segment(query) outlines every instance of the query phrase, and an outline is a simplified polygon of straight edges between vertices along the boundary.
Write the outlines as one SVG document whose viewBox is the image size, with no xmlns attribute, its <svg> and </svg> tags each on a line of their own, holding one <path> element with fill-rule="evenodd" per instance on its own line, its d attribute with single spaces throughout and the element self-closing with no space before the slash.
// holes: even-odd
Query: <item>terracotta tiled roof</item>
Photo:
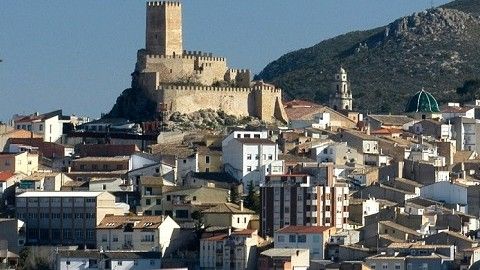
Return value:
<svg viewBox="0 0 480 270">
<path fill-rule="evenodd" d="M 241 230 L 237 230 L 232 232 L 232 235 L 251 235 L 255 233 L 256 231 L 257 230 L 247 229 L 243 229 Z"/>
<path fill-rule="evenodd" d="M 204 213 L 217 213 L 236 214 L 254 214 L 254 211 L 251 210 L 244 207 L 242 212 L 240 208 L 240 206 L 232 203 L 221 203 L 223 204 L 218 204 L 218 205 L 208 209 L 207 209 L 201 212 Z"/>
<path fill-rule="evenodd" d="M 453 162 L 456 163 L 464 162 L 464 161 L 472 159 L 474 155 L 474 152 L 472 151 L 457 151 L 454 156 L 453 158 Z"/>
<path fill-rule="evenodd" d="M 203 240 L 212 241 L 220 241 L 225 239 L 229 236 L 226 234 L 220 234 L 222 235 L 217 235 L 206 238 L 201 239 Z"/>
<path fill-rule="evenodd" d="M 312 233 L 310 234 L 319 233 L 323 233 L 323 232 L 332 228 L 334 227 L 318 226 L 287 226 L 277 231 L 277 233 L 303 233 L 307 234 Z"/>
<path fill-rule="evenodd" d="M 373 119 L 381 123 L 382 125 L 387 126 L 401 126 L 410 122 L 414 121 L 414 119 L 404 115 L 368 115 L 368 118 Z"/>
<path fill-rule="evenodd" d="M 447 107 L 443 107 L 441 110 L 442 113 L 466 113 L 468 111 L 474 109 L 472 108 L 465 107 L 449 106 L 445 106 Z"/>
<path fill-rule="evenodd" d="M 105 216 L 104 218 L 97 227 L 97 229 L 113 229 L 122 228 L 128 224 L 133 224 L 132 228 L 137 229 L 155 229 L 159 227 L 164 220 L 163 216 L 117 216 L 114 215 L 110 216 Z"/>
<path fill-rule="evenodd" d="M 251 138 L 237 138 L 236 140 L 243 144 L 256 144 L 271 145 L 275 145 L 275 142 L 272 141 L 267 139 Z"/>
<path fill-rule="evenodd" d="M 12 173 L 7 171 L 4 171 L 0 172 L 0 182 L 4 182 L 6 181 L 13 176 L 14 176 L 14 173 Z"/>
<path fill-rule="evenodd" d="M 392 129 L 386 128 L 382 128 L 371 132 L 372 135 L 388 135 L 402 133 L 403 131 L 399 129 Z"/>
<path fill-rule="evenodd" d="M 286 102 L 284 102 L 284 107 L 305 107 L 322 107 L 322 105 L 312 102 L 304 100 L 302 100 L 294 99 L 294 100 Z"/>
</svg>

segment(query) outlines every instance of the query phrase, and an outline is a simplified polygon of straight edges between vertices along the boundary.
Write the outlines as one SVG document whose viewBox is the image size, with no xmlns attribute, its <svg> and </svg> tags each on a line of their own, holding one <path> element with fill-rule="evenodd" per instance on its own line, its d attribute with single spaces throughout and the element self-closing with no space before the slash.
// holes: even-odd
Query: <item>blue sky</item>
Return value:
<svg viewBox="0 0 480 270">
<path fill-rule="evenodd" d="M 99 117 L 101 112 L 109 111 L 117 96 L 130 85 L 130 75 L 134 68 L 136 51 L 144 46 L 145 20 L 145 1 L 106 0 L 98 1 L 89 0 L 69 1 L 52 0 L 48 1 L 3 1 L 0 5 L 0 57 L 3 61 L 0 65 L 0 120 L 6 121 L 15 113 L 44 112 L 61 108 L 66 113 Z M 267 64 L 288 52 L 313 45 L 325 39 L 351 31 L 362 30 L 384 25 L 399 17 L 431 7 L 431 0 L 237 0 L 183 0 L 183 28 L 185 49 L 212 52 L 216 55 L 227 57 L 230 66 L 238 68 L 250 68 L 256 74 Z M 444 0 L 433 0 L 436 6 L 450 1 Z"/>
</svg>

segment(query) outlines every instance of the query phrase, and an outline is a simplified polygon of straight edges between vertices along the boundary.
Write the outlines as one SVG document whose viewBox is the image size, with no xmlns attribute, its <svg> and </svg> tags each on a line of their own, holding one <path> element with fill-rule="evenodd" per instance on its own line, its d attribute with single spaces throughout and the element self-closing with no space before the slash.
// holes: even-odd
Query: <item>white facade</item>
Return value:
<svg viewBox="0 0 480 270">
<path fill-rule="evenodd" d="M 278 159 L 278 146 L 274 143 L 266 140 L 260 141 L 253 140 L 251 143 L 246 141 L 241 141 L 237 139 L 234 139 L 224 146 L 222 150 L 223 154 L 224 170 L 237 180 L 242 181 L 245 193 L 247 190 L 249 182 L 253 182 L 254 186 L 258 187 L 265 178 L 265 175 L 270 174 L 268 165 Z"/>
<path fill-rule="evenodd" d="M 274 248 L 292 248 L 309 249 L 310 255 L 310 260 L 323 260 L 325 252 L 325 242 L 330 238 L 324 239 L 323 233 L 301 233 L 275 232 L 274 241 Z"/>
<path fill-rule="evenodd" d="M 230 235 L 224 235 L 203 239 L 200 240 L 200 267 L 203 269 L 246 269 L 251 270 L 256 269 L 256 248 L 259 242 L 259 238 L 256 231 L 250 234 L 245 234 L 234 232 Z M 229 267 L 233 264 L 233 268 Z"/>
<path fill-rule="evenodd" d="M 68 252 L 60 252 L 57 256 L 55 269 L 60 270 L 82 270 L 86 269 L 97 270 L 111 269 L 122 270 L 133 270 L 156 269 L 161 269 L 161 259 L 158 257 L 154 258 L 144 257 L 133 258 L 128 254 L 131 252 L 124 252 L 125 256 L 122 258 L 122 253 L 116 251 L 114 257 L 108 252 L 88 251 L 84 254 L 79 253 L 82 251 L 74 251 L 75 255 L 69 255 Z"/>
<path fill-rule="evenodd" d="M 422 187 L 420 191 L 421 197 L 437 201 L 442 201 L 449 204 L 458 204 L 467 205 L 467 187 L 462 185 L 455 184 L 448 181 L 438 182 L 433 184 Z"/>
<path fill-rule="evenodd" d="M 330 113 L 323 112 L 325 113 L 322 113 L 315 115 L 314 122 L 311 126 L 314 128 L 325 129 L 327 129 L 330 125 L 331 127 L 331 123 L 330 118 L 331 120 Z"/>
<path fill-rule="evenodd" d="M 252 138 L 267 139 L 268 135 L 267 131 L 235 131 L 231 133 L 222 141 L 222 148 L 224 147 L 234 139 L 248 138 Z"/>
<path fill-rule="evenodd" d="M 114 251 L 115 250 L 123 250 L 127 249 L 141 251 L 159 251 L 163 255 L 170 245 L 175 230 L 179 230 L 180 226 L 171 218 L 168 215 L 165 220 L 161 223 L 159 227 L 155 229 L 138 229 L 134 228 L 131 232 L 125 232 L 123 228 L 120 229 L 114 228 L 115 229 L 97 228 L 97 248 Z"/>
</svg>

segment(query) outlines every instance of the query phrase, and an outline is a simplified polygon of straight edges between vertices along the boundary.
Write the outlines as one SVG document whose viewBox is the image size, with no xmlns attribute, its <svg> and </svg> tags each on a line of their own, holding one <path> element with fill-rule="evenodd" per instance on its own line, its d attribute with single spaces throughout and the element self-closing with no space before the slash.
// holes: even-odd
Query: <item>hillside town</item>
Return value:
<svg viewBox="0 0 480 270">
<path fill-rule="evenodd" d="M 184 51 L 182 45 L 181 3 L 177 2 L 147 2 L 146 46 L 138 51 L 132 83 L 157 105 L 155 118 L 138 121 L 117 117 L 92 118 L 65 114 L 62 109 L 49 112 L 13 113 L 11 120 L 0 125 L 0 269 L 167 269 L 358 270 L 369 269 L 395 270 L 480 269 L 480 99 L 465 103 L 449 102 L 442 104 L 420 82 L 415 94 L 404 100 L 404 114 L 374 114 L 356 111 L 354 82 L 350 82 L 347 69 L 339 65 L 332 78 L 328 105 L 305 100 L 282 98 L 282 89 L 261 80 L 252 80 L 249 70 L 227 68 L 225 59 L 208 53 Z M 200 123 L 213 111 L 222 116 L 214 125 Z M 197 113 L 195 122 L 188 116 Z M 184 117 L 180 125 L 174 119 Z"/>
</svg>

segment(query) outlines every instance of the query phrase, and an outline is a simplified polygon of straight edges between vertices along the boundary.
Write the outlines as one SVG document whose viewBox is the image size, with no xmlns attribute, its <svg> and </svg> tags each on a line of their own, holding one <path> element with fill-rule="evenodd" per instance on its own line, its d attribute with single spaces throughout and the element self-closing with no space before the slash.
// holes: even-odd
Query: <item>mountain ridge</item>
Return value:
<svg viewBox="0 0 480 270">
<path fill-rule="evenodd" d="M 477 78 L 480 68 L 480 53 L 475 49 L 480 38 L 480 0 L 457 0 L 435 9 L 431 9 L 400 18 L 387 25 L 364 31 L 355 31 L 325 40 L 313 46 L 288 53 L 266 66 L 257 77 L 280 86 L 286 94 L 286 98 L 302 98 L 324 103 L 328 102 L 332 79 L 339 66 L 345 67 L 351 80 L 355 109 L 366 112 L 400 113 L 411 95 L 423 88 L 431 92 L 441 102 L 457 99 L 456 88 L 461 86 L 465 80 Z"/>
</svg>

